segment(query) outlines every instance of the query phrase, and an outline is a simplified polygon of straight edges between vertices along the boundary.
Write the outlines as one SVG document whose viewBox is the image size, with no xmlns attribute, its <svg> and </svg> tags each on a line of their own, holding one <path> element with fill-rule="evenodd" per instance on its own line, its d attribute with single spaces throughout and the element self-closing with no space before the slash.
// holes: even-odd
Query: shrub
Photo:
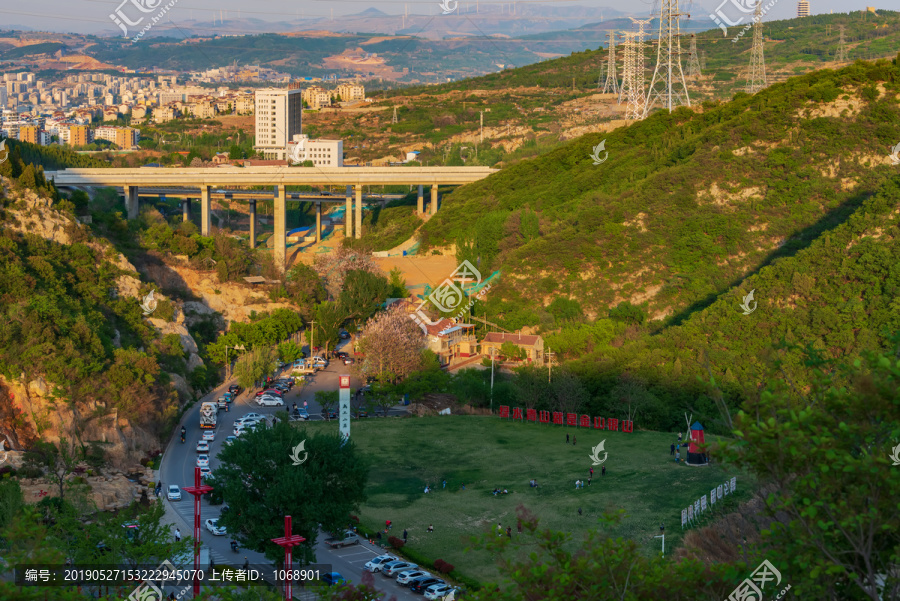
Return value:
<svg viewBox="0 0 900 601">
<path fill-rule="evenodd" d="M 445 561 L 441 559 L 439 559 L 434 562 L 434 566 L 436 570 L 437 570 L 443 574 L 448 574 L 454 570 L 454 566 Z"/>
<path fill-rule="evenodd" d="M 399 549 L 403 547 L 405 543 L 403 540 L 394 536 L 390 536 L 388 540 L 389 544 L 395 549 Z"/>
</svg>

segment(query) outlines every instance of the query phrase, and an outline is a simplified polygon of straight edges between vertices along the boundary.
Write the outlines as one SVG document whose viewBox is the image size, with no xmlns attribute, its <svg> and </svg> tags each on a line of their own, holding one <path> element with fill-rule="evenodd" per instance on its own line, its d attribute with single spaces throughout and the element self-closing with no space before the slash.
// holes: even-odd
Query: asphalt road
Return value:
<svg viewBox="0 0 900 601">
<path fill-rule="evenodd" d="M 312 420 L 322 420 L 321 407 L 313 400 L 316 390 L 338 390 L 338 377 L 351 371 L 339 361 L 332 361 L 327 369 L 316 373 L 311 381 L 303 385 L 299 383 L 284 396 L 285 407 L 259 407 L 255 402 L 255 390 L 244 391 L 228 410 L 218 411 L 216 437 L 210 444 L 210 467 L 213 471 L 217 466 L 216 456 L 221 449 L 227 436 L 233 434 L 234 422 L 243 415 L 254 412 L 271 417 L 296 402 L 300 408 L 307 401 L 307 408 Z M 197 454 L 196 447 L 203 433 L 199 426 L 199 401 L 184 417 L 166 451 L 160 467 L 160 479 L 163 484 L 163 501 L 180 519 L 175 522 L 193 525 L 193 496 L 183 492 L 181 501 L 168 501 L 165 497 L 166 488 L 172 483 L 181 487 L 193 485 Z M 333 550 L 323 544 L 326 535 L 320 533 L 316 547 L 317 563 L 329 565 L 351 583 L 360 583 L 364 564 L 384 551 L 367 543 Z M 215 536 L 205 528 L 205 521 L 220 514 L 221 506 L 213 506 L 201 499 L 201 542 L 210 552 L 211 559 L 218 565 L 243 565 L 245 556 L 252 565 L 272 565 L 262 554 L 242 549 L 236 554 L 230 549 L 230 536 Z M 407 601 L 424 598 L 398 585 L 395 581 L 376 573 L 375 578 L 376 588 L 395 596 L 400 601 Z M 230 381 L 204 396 L 201 401 L 213 401 L 227 391 Z M 178 432 L 183 424 L 186 430 L 185 444 L 181 444 Z M 180 524 L 182 536 L 188 539 L 192 534 L 192 527 L 186 529 Z M 401 408 L 393 408 L 388 415 L 401 415 L 407 412 Z M 351 377 L 351 388 L 356 389 L 360 386 L 359 380 Z M 334 426 L 337 430 L 337 419 Z"/>
</svg>

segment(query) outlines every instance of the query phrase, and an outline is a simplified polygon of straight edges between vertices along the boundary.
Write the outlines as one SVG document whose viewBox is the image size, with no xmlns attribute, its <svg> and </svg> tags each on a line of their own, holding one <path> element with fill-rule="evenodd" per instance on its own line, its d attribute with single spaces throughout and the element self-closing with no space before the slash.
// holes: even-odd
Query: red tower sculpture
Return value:
<svg viewBox="0 0 900 601">
<path fill-rule="evenodd" d="M 292 597 L 292 548 L 300 544 L 307 539 L 299 535 L 291 535 L 292 525 L 292 519 L 290 515 L 286 515 L 284 519 L 285 532 L 283 537 L 270 539 L 276 544 L 284 548 L 285 552 L 285 560 L 284 564 L 285 574 L 285 582 L 284 595 L 285 601 L 291 601 Z"/>
<path fill-rule="evenodd" d="M 186 487 L 182 489 L 188 493 L 194 495 L 195 500 L 194 505 L 194 570 L 193 595 L 195 598 L 199 595 L 200 589 L 200 582 L 198 576 L 200 568 L 200 558 L 199 553 L 200 547 L 201 525 L 201 496 L 212 491 L 214 487 L 201 483 L 200 467 L 195 467 L 195 485 L 192 487 Z"/>
</svg>

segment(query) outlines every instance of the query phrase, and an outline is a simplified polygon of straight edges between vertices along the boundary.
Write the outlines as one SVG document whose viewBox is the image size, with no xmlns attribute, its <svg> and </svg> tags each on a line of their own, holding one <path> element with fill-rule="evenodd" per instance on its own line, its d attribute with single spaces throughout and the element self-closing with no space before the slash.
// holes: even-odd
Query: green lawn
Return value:
<svg viewBox="0 0 900 601">
<path fill-rule="evenodd" d="M 351 438 L 372 462 L 366 502 L 360 510 L 361 530 L 370 531 L 391 519 L 396 537 L 408 528 L 408 547 L 420 556 L 448 561 L 467 577 L 483 582 L 498 579 L 495 563 L 486 552 L 465 552 L 471 537 L 501 523 L 516 532 L 515 508 L 521 503 L 540 518 L 542 526 L 574 534 L 572 545 L 581 539 L 580 533 L 597 526 L 597 518 L 604 509 L 626 509 L 627 515 L 615 534 L 639 540 L 648 553 L 659 552 L 660 541 L 654 538 L 663 522 L 666 527 L 666 550 L 668 555 L 681 541 L 680 509 L 732 476 L 738 476 L 737 495 L 716 506 L 716 514 L 734 510 L 738 502 L 750 498 L 750 482 L 743 475 L 715 464 L 706 468 L 675 465 L 669 446 L 677 440 L 677 434 L 642 432 L 629 433 L 587 430 L 542 424 L 509 422 L 496 417 L 445 416 L 425 418 L 353 420 Z M 603 478 L 597 465 L 591 486 L 575 490 L 575 480 L 588 477 L 591 447 L 605 439 L 607 475 Z M 305 428 L 337 431 L 337 422 L 307 422 Z M 564 443 L 567 432 L 577 437 L 577 446 Z M 509 495 L 492 496 L 494 487 L 509 489 Z M 424 494 L 425 484 L 435 487 L 435 493 Z M 539 482 L 537 490 L 528 486 L 533 477 Z M 429 524 L 434 524 L 435 534 L 425 533 Z M 441 489 L 442 479 L 447 479 L 447 489 Z"/>
</svg>

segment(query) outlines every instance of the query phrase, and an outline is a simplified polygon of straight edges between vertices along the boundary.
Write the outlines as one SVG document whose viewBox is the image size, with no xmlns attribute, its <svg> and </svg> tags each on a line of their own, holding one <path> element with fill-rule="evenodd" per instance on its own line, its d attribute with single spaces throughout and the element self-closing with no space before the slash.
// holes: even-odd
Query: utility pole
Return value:
<svg viewBox="0 0 900 601">
<path fill-rule="evenodd" d="M 548 364 L 548 383 L 552 382 L 551 381 L 552 371 L 552 353 L 550 348 L 549 345 L 547 350 Z"/>
<path fill-rule="evenodd" d="M 680 60 L 681 51 L 680 42 L 680 27 L 679 18 L 686 15 L 679 12 L 679 0 L 662 0 L 659 28 L 657 63 L 648 90 L 647 100 L 642 117 L 646 118 L 650 110 L 657 102 L 671 113 L 674 108 L 679 105 L 691 106 L 686 83 Z M 684 94 L 676 90 L 679 85 Z M 660 89 L 655 89 L 656 85 L 661 85 Z"/>
<path fill-rule="evenodd" d="M 841 62 L 846 62 L 847 58 L 845 40 L 845 26 L 840 24 L 840 35 L 838 48 L 836 57 L 836 61 Z"/>
<path fill-rule="evenodd" d="M 613 93 L 618 94 L 619 90 L 617 74 L 615 42 L 616 34 L 614 30 L 606 34 L 608 41 L 608 55 L 606 80 L 603 87 L 602 93 Z"/>
<path fill-rule="evenodd" d="M 483 110 L 479 110 L 480 116 L 480 143 L 483 143 Z"/>
<path fill-rule="evenodd" d="M 696 36 L 691 33 L 691 39 L 689 55 L 688 76 L 690 78 L 697 78 L 701 76 L 701 69 L 699 57 L 696 44 Z"/>
<path fill-rule="evenodd" d="M 314 356 L 313 355 L 313 351 L 314 345 L 313 346 L 314 336 L 314 326 L 316 322 L 311 320 L 310 325 L 310 357 Z"/>
<path fill-rule="evenodd" d="M 753 28 L 753 41 L 751 51 L 751 57 L 750 70 L 747 87 L 747 93 L 754 94 L 763 89 L 767 86 L 764 59 L 764 44 L 762 32 L 762 2 L 757 2 L 754 13 Z"/>
</svg>

